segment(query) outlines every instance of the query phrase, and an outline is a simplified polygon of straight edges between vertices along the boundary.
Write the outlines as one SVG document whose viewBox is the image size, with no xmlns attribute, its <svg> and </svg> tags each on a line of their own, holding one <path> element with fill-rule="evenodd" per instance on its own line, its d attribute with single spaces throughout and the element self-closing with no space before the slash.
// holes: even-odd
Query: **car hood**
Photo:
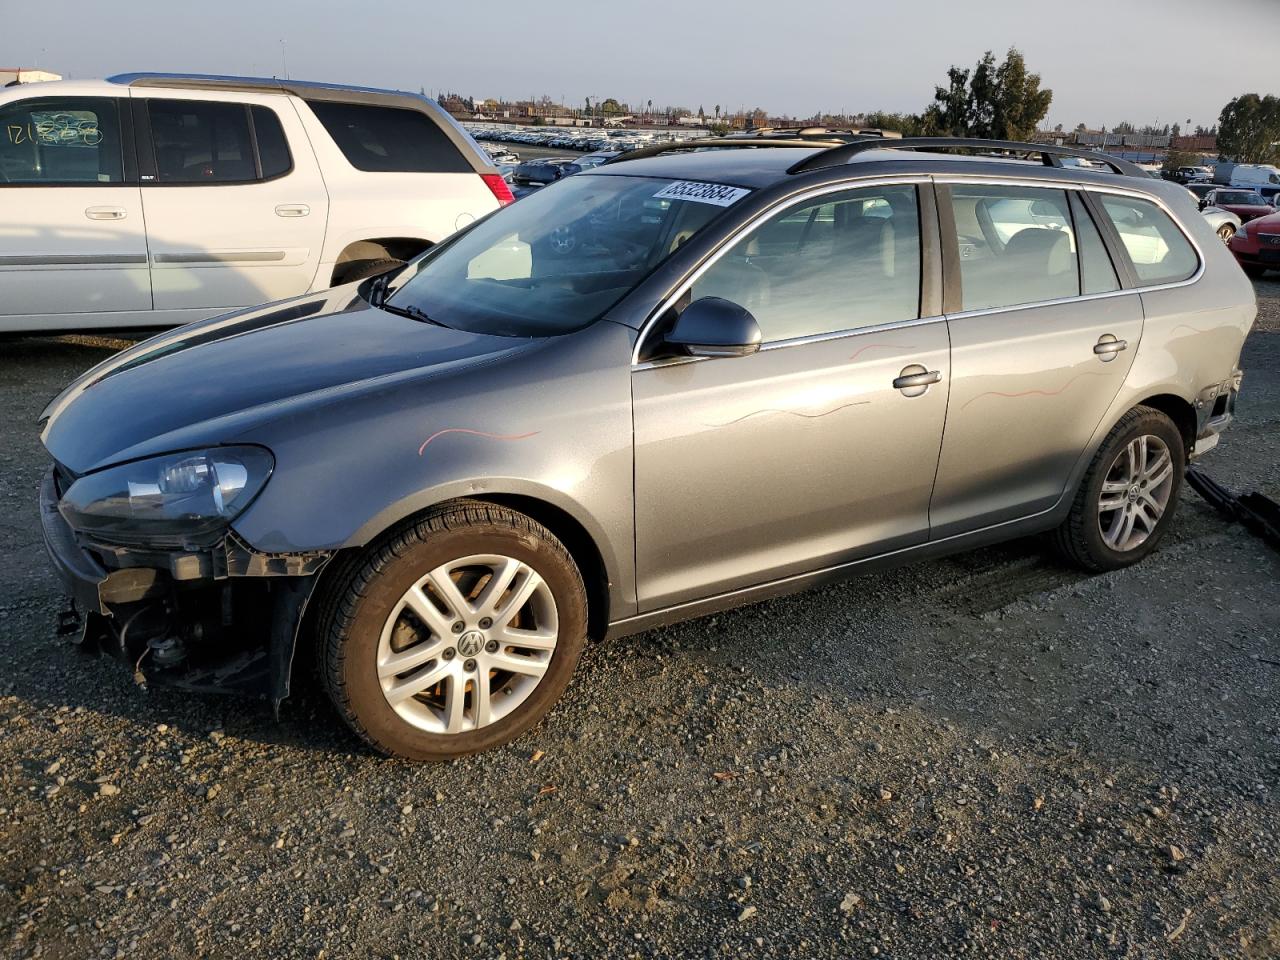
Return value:
<svg viewBox="0 0 1280 960">
<path fill-rule="evenodd" d="M 233 442 L 241 433 L 309 405 L 362 390 L 387 389 L 398 382 L 432 376 L 529 348 L 534 341 L 472 334 L 402 317 L 371 307 L 351 285 L 316 295 L 272 304 L 188 325 L 150 339 L 108 359 L 75 381 L 45 408 L 42 441 L 56 461 L 77 474 L 145 456 L 202 445 Z"/>
<path fill-rule="evenodd" d="M 1225 204 L 1219 203 L 1219 207 L 1234 213 L 1244 220 L 1254 219 L 1267 216 L 1275 212 L 1275 208 L 1268 205 L 1240 204 Z"/>
<path fill-rule="evenodd" d="M 1255 234 L 1262 233 L 1272 234 L 1273 233 L 1280 233 L 1280 213 L 1274 212 L 1266 216 L 1252 219 L 1250 231 Z"/>
</svg>

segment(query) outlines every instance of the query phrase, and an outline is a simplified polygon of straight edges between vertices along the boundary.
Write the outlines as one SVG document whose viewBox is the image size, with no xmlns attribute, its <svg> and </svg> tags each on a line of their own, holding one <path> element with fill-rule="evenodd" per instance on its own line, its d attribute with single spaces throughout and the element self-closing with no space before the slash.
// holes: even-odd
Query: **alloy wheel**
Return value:
<svg viewBox="0 0 1280 960">
<path fill-rule="evenodd" d="M 386 703 L 405 721 L 432 734 L 458 734 L 483 728 L 504 718 L 526 701 L 545 675 L 554 653 L 559 630 L 555 599 L 545 580 L 530 565 L 506 555 L 474 555 L 453 560 L 430 571 L 407 590 L 385 621 L 377 649 L 377 674 Z"/>
<path fill-rule="evenodd" d="M 1236 229 L 1234 225 L 1230 223 L 1224 223 L 1217 229 L 1217 234 L 1224 243 L 1229 243 L 1236 233 Z"/>
<path fill-rule="evenodd" d="M 1103 540 L 1113 551 L 1124 552 L 1136 549 L 1153 533 L 1168 507 L 1174 479 L 1174 463 L 1168 447 L 1159 437 L 1147 434 L 1134 438 L 1115 458 L 1104 479 L 1098 505 L 1098 523 Z"/>
</svg>

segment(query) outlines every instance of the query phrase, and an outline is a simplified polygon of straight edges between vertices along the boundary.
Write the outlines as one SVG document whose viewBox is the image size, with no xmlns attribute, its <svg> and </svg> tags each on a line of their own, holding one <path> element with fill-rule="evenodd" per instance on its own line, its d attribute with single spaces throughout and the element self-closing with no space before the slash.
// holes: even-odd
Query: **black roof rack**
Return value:
<svg viewBox="0 0 1280 960">
<path fill-rule="evenodd" d="M 787 138 L 717 137 L 695 139 L 675 140 L 626 152 L 605 162 L 602 166 L 631 160 L 642 159 L 678 150 L 696 150 L 706 148 L 764 148 L 768 147 L 809 148 L 820 147 L 835 148 L 848 145 L 844 141 L 832 138 L 814 139 L 795 137 Z"/>
<path fill-rule="evenodd" d="M 991 140 L 975 138 L 931 137 L 912 137 L 897 139 L 870 138 L 838 145 L 805 158 L 788 168 L 788 173 L 795 174 L 843 164 L 859 154 L 870 150 L 885 149 L 932 150 L 955 149 L 980 150 L 1032 154 L 1039 154 L 1045 166 L 1061 167 L 1060 157 L 1070 157 L 1102 163 L 1118 175 L 1146 177 L 1145 171 L 1128 161 L 1105 154 L 1067 147 L 1012 141 Z M 797 145 L 813 141 L 800 141 Z"/>
</svg>

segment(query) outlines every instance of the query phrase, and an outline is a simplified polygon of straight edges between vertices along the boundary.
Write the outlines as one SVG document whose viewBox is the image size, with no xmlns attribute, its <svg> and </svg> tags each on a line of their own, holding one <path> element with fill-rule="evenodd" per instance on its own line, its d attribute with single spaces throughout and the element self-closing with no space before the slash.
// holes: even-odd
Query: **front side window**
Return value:
<svg viewBox="0 0 1280 960">
<path fill-rule="evenodd" d="M 1073 224 L 1066 190 L 957 184 L 950 187 L 960 258 L 963 310 L 991 309 L 1079 296 L 1081 288 Z"/>
<path fill-rule="evenodd" d="M 766 343 L 918 318 L 920 298 L 920 233 L 917 195 L 914 186 L 879 186 L 847 190 L 787 209 L 742 238 L 693 283 L 690 300 L 711 296 L 727 299 L 748 309 L 758 321 Z"/>
<path fill-rule="evenodd" d="M 238 103 L 151 99 L 147 101 L 158 183 L 197 184 L 247 182 L 259 179 L 246 106 Z"/>
<path fill-rule="evenodd" d="M 308 101 L 309 106 L 346 158 L 356 169 L 371 172 L 426 172 L 469 173 L 473 169 L 447 135 L 430 117 L 419 111 L 401 108 L 325 101 Z"/>
<path fill-rule="evenodd" d="M 1159 206 L 1148 200 L 1105 194 L 1099 197 L 1106 213 L 1118 232 L 1141 285 L 1151 285 L 1183 281 L 1194 275 L 1199 265 L 1198 256 L 1188 239 Z"/>
<path fill-rule="evenodd" d="M 0 184 L 90 184 L 123 182 L 123 173 L 120 131 L 116 101 L 110 98 L 40 98 L 12 103 L 0 108 Z"/>
<path fill-rule="evenodd" d="M 441 325 L 470 332 L 517 337 L 543 337 L 570 332 L 591 323 L 632 290 L 660 264 L 728 207 L 750 192 L 746 188 L 643 177 L 585 174 L 561 180 L 495 213 L 431 255 L 387 301 L 387 309 L 407 311 Z"/>
</svg>

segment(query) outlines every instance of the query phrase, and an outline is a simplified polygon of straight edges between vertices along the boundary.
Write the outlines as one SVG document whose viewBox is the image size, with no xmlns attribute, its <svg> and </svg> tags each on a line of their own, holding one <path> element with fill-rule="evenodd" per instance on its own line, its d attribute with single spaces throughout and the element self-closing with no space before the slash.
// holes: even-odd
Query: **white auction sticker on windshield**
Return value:
<svg viewBox="0 0 1280 960">
<path fill-rule="evenodd" d="M 678 181 L 670 184 L 653 195 L 658 199 L 681 200 L 724 206 L 729 206 L 750 192 L 750 189 L 712 183 L 691 181 Z"/>
</svg>

